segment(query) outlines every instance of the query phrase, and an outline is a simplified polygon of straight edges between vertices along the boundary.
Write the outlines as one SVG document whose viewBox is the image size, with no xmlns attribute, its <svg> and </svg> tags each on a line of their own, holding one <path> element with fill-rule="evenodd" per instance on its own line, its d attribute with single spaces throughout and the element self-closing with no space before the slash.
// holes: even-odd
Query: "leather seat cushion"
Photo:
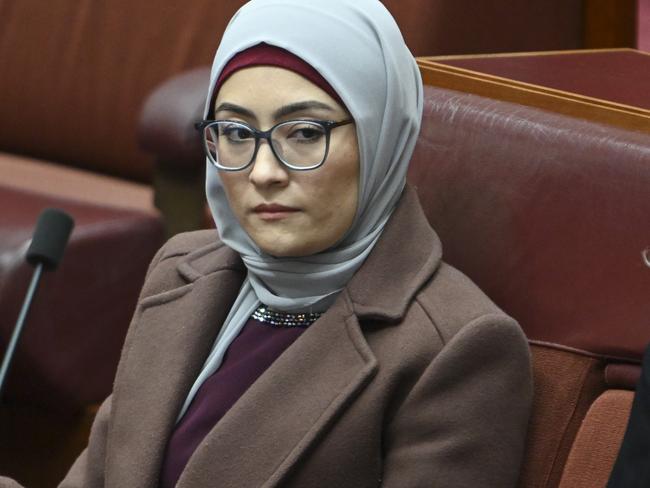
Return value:
<svg viewBox="0 0 650 488">
<path fill-rule="evenodd" d="M 532 343 L 531 347 L 535 393 L 532 414 L 529 422 L 526 452 L 518 484 L 519 488 L 546 488 L 557 487 L 568 455 L 583 418 L 594 400 L 606 389 L 603 378 L 604 364 L 602 360 L 552 344 L 542 345 Z"/>
<path fill-rule="evenodd" d="M 560 484 L 558 488 L 605 488 L 625 432 L 635 392 L 620 390 L 606 390 L 591 406 L 581 426 L 568 458 Z"/>
</svg>

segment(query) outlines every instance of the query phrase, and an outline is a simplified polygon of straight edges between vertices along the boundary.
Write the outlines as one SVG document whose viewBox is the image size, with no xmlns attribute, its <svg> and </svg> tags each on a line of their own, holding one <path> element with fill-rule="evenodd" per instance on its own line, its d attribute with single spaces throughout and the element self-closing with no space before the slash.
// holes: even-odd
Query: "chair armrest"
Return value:
<svg viewBox="0 0 650 488">
<path fill-rule="evenodd" d="M 146 100 L 141 113 L 138 130 L 138 141 L 141 148 L 155 157 L 155 164 L 153 177 L 154 203 L 162 214 L 167 238 L 177 233 L 201 228 L 205 226 L 205 157 L 199 134 L 194 127 L 194 123 L 201 119 L 209 84 L 209 68 L 203 67 L 179 74 L 159 85 Z"/>
<path fill-rule="evenodd" d="M 179 168 L 196 169 L 203 167 L 205 160 L 204 153 L 194 123 L 202 118 L 202 114 L 208 89 L 210 68 L 202 67 L 175 76 L 159 85 L 147 98 L 142 109 L 138 129 L 138 140 L 141 148 L 155 156 L 158 164 L 169 165 Z"/>
</svg>

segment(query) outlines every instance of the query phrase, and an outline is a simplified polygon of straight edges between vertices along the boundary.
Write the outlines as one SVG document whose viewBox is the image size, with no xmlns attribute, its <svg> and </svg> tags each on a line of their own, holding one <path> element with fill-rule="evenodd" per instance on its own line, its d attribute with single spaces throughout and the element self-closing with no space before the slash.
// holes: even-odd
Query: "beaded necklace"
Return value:
<svg viewBox="0 0 650 488">
<path fill-rule="evenodd" d="M 261 305 L 252 313 L 252 318 L 269 326 L 279 328 L 286 328 L 297 327 L 306 328 L 316 321 L 323 313 L 296 313 L 282 312 L 271 310 L 265 305 Z"/>
</svg>

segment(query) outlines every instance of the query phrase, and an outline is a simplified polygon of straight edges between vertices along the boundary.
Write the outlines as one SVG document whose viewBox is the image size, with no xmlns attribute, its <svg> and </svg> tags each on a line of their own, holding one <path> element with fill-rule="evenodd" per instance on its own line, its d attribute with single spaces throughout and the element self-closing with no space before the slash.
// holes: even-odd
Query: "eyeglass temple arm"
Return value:
<svg viewBox="0 0 650 488">
<path fill-rule="evenodd" d="M 194 127 L 197 131 L 201 131 L 205 129 L 209 124 L 215 122 L 214 120 L 210 120 L 204 119 L 206 120 L 201 120 L 195 121 L 193 125 Z"/>
</svg>

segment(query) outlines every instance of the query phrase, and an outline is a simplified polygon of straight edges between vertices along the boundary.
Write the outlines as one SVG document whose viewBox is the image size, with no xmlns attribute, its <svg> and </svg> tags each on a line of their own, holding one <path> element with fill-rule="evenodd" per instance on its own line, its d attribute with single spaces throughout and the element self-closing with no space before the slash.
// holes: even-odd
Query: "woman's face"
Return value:
<svg viewBox="0 0 650 488">
<path fill-rule="evenodd" d="M 322 166 L 309 171 L 293 171 L 276 159 L 266 141 L 261 141 L 255 161 L 246 169 L 233 172 L 219 171 L 232 210 L 244 229 L 263 252 L 280 257 L 294 257 L 311 255 L 327 249 L 342 238 L 353 222 L 357 208 L 359 179 L 359 153 L 354 123 L 332 129 L 328 157 Z M 342 121 L 351 118 L 346 110 L 320 88 L 303 77 L 291 71 L 275 67 L 260 66 L 239 70 L 224 82 L 219 91 L 215 104 L 215 118 L 242 121 L 264 132 L 278 123 L 296 119 Z"/>
</svg>

